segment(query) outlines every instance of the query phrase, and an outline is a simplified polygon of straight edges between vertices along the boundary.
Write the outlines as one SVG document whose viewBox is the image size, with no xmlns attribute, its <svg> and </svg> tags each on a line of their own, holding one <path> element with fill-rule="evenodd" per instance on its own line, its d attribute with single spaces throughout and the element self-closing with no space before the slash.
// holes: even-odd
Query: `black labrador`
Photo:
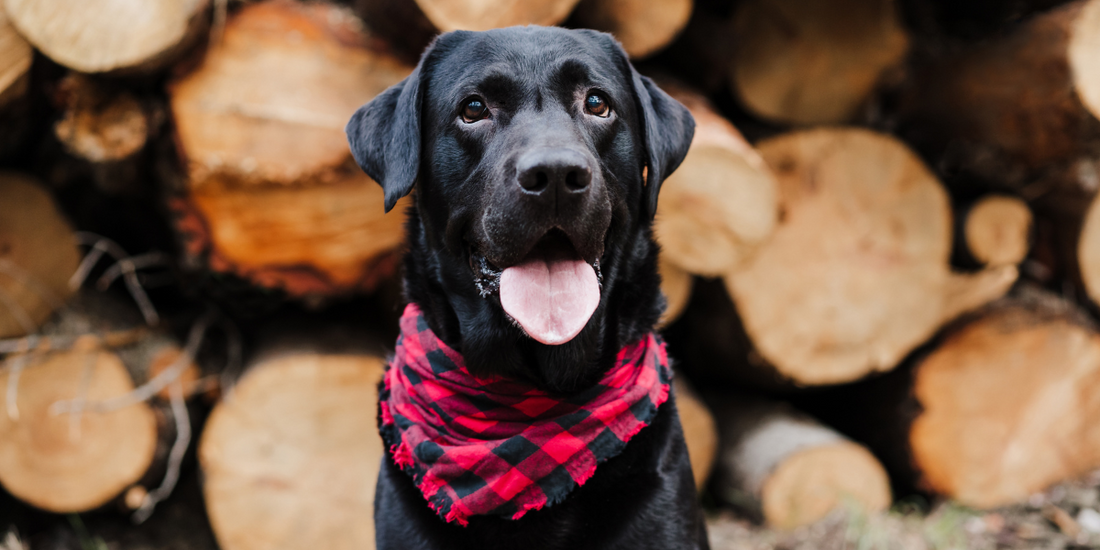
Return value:
<svg viewBox="0 0 1100 550">
<path fill-rule="evenodd" d="M 461 352 L 471 373 L 518 377 L 563 396 L 589 387 L 610 368 L 619 349 L 652 330 L 664 306 L 656 267 L 658 250 L 651 231 L 660 185 L 685 157 L 695 128 L 688 110 L 634 70 L 622 48 L 607 33 L 529 26 L 478 32 L 453 32 L 442 35 L 426 50 L 413 74 L 358 110 L 347 129 L 355 159 L 384 189 L 387 211 L 416 186 L 415 203 L 408 213 L 405 291 L 408 299 L 419 305 L 430 328 L 449 346 Z M 629 442 L 622 453 L 599 466 L 594 476 L 560 503 L 515 519 L 475 515 L 466 527 L 443 522 L 430 508 L 412 481 L 387 455 L 380 474 L 375 505 L 378 548 L 561 549 L 699 549 L 708 547 L 679 418 L 672 398 L 659 408 L 656 419 Z M 550 315 L 535 315 L 521 297 L 502 296 L 501 274 L 533 254 L 573 256 L 591 267 L 599 281 L 564 277 L 568 294 Z"/>
</svg>

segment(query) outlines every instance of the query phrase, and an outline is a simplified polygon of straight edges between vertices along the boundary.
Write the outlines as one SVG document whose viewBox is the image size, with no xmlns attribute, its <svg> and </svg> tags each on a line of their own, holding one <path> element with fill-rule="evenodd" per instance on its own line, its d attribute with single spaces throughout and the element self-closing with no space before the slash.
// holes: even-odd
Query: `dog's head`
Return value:
<svg viewBox="0 0 1100 550">
<path fill-rule="evenodd" d="M 360 109 L 346 127 L 352 151 L 363 170 L 383 186 L 387 210 L 417 187 L 408 227 L 410 250 L 406 257 L 406 293 L 423 308 L 431 326 L 447 343 L 461 350 L 471 371 L 527 377 L 549 389 L 565 391 L 583 386 L 609 367 L 619 347 L 651 329 L 661 309 L 651 226 L 661 182 L 681 163 L 690 143 L 695 123 L 686 109 L 634 70 L 620 46 L 608 35 L 591 31 L 538 27 L 517 27 L 477 33 L 459 31 L 442 35 L 428 48 L 413 74 Z"/>
</svg>

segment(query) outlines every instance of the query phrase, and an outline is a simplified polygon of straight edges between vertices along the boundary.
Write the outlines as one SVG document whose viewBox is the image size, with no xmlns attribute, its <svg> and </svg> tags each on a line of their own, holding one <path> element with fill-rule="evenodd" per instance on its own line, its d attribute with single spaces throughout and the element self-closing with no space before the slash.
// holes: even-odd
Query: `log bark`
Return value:
<svg viewBox="0 0 1100 550">
<path fill-rule="evenodd" d="M 1100 59 L 1094 54 L 1100 47 L 1100 2 L 1089 0 L 1073 2 L 1030 18 L 1002 36 L 972 45 L 942 48 L 941 54 L 917 61 L 900 100 L 900 134 L 949 171 L 973 176 L 991 186 L 1012 189 L 1029 201 L 1082 187 L 1092 194 L 1098 186 L 1094 160 L 1100 148 Z"/>
<path fill-rule="evenodd" d="M 555 25 L 565 20 L 579 0 L 548 0 L 537 2 L 529 2 L 521 0 L 489 1 L 485 0 L 416 0 L 417 4 L 430 21 L 442 32 L 461 30 L 481 31 L 497 28 L 519 25 Z"/>
<path fill-rule="evenodd" d="M 69 277 L 74 273 L 80 260 L 80 256 L 71 226 L 59 211 L 49 193 L 37 182 L 28 177 L 8 172 L 0 172 L 0 338 L 18 337 L 35 331 L 71 294 L 68 284 Z"/>
<path fill-rule="evenodd" d="M 739 6 L 735 18 L 736 41 L 730 75 L 731 88 L 749 110 L 765 119 L 794 125 L 833 124 L 851 121 L 867 102 L 887 71 L 898 66 L 907 54 L 910 38 L 901 23 L 895 0 L 748 0 Z"/>
<path fill-rule="evenodd" d="M 691 273 L 707 276 L 719 276 L 737 268 L 765 242 L 775 229 L 778 213 L 778 192 L 775 177 L 758 154 L 732 125 L 715 110 L 704 97 L 680 85 L 661 79 L 659 85 L 691 110 L 696 122 L 695 136 L 683 163 L 662 185 L 654 231 L 666 259 Z"/>
<path fill-rule="evenodd" d="M 107 413 L 85 411 L 77 415 L 51 413 L 54 403 L 84 396 L 89 401 L 100 401 L 122 396 L 133 390 L 133 384 L 123 362 L 112 352 L 96 348 L 93 340 L 91 345 L 51 354 L 28 365 L 18 380 L 17 406 L 18 416 L 11 417 L 12 404 L 7 401 L 10 391 L 0 396 L 5 413 L 0 415 L 0 483 L 16 497 L 39 508 L 58 513 L 71 513 L 91 510 L 109 502 L 142 477 L 152 463 L 157 441 L 157 427 L 153 411 L 144 402 Z M 10 368 L 0 376 L 0 387 L 7 387 L 12 374 Z"/>
<path fill-rule="evenodd" d="M 676 402 L 697 490 L 702 491 L 710 476 L 716 459 L 718 444 L 718 435 L 714 418 L 706 405 L 687 381 L 680 376 L 674 378 L 674 390 L 676 394 Z"/>
<path fill-rule="evenodd" d="M 170 105 L 176 125 L 178 147 L 186 165 L 186 184 L 171 204 L 177 215 L 176 224 L 193 263 L 238 275 L 262 287 L 281 288 L 294 297 L 320 297 L 370 289 L 395 270 L 394 249 L 403 241 L 401 206 L 395 214 L 384 215 L 382 189 L 356 167 L 345 140 L 344 125 L 358 107 L 408 74 L 412 68 L 393 57 L 357 29 L 358 21 L 349 11 L 326 4 L 301 5 L 286 1 L 246 6 L 230 19 L 220 42 L 208 52 L 201 67 L 170 85 Z"/>
<path fill-rule="evenodd" d="M 750 512 L 772 527 L 789 529 L 815 522 L 837 509 L 853 505 L 871 513 L 884 510 L 892 503 L 890 481 L 884 468 L 867 449 L 785 404 L 734 394 L 727 394 L 715 399 L 715 412 L 720 432 L 720 456 L 713 486 L 718 497 Z"/>
<path fill-rule="evenodd" d="M 584 0 L 576 7 L 575 18 L 580 26 L 608 32 L 615 36 L 630 57 L 636 59 L 645 58 L 662 49 L 674 40 L 687 24 L 691 16 L 694 0 Z"/>
<path fill-rule="evenodd" d="M 11 24 L 2 5 L 0 5 L 0 107 L 5 106 L 25 93 L 29 82 L 29 73 L 33 58 L 33 51 L 30 45 L 22 38 Z"/>
<path fill-rule="evenodd" d="M 745 329 L 760 357 L 781 375 L 800 385 L 834 384 L 856 380 L 876 371 L 888 371 L 953 317 L 1002 296 L 1018 276 L 1014 266 L 992 268 L 973 274 L 953 274 L 949 265 L 952 237 L 951 212 L 943 186 L 907 147 L 891 137 L 864 130 L 838 128 L 796 132 L 763 141 L 758 149 L 779 180 L 781 220 L 774 234 L 745 267 L 731 272 L 724 278 Z"/>
<path fill-rule="evenodd" d="M 816 409 L 833 416 L 827 419 L 874 448 L 899 480 L 978 508 L 991 508 L 1018 502 L 1054 483 L 1080 475 L 1100 466 L 1100 429 L 1094 420 L 1100 413 L 1100 339 L 1093 322 L 1076 307 L 1049 293 L 1026 289 L 951 326 L 930 350 L 902 369 L 883 378 L 819 397 Z M 836 402 L 845 402 L 844 412 L 837 409 Z"/>
<path fill-rule="evenodd" d="M 256 360 L 236 386 L 231 398 L 217 405 L 208 420 L 199 446 L 199 460 L 205 479 L 204 493 L 209 517 L 220 547 L 229 550 L 309 547 L 357 550 L 374 548 L 373 510 L 374 490 L 383 453 L 382 441 L 377 432 L 377 385 L 384 369 L 381 358 L 358 354 L 325 354 L 298 350 L 279 353 Z"/>
<path fill-rule="evenodd" d="M 178 56 L 197 38 L 205 24 L 207 0 L 154 0 L 139 2 L 120 0 L 95 0 L 74 6 L 64 0 L 4 0 L 4 5 L 12 22 L 26 40 L 57 63 L 81 72 L 94 73 L 126 70 L 147 71 L 163 67 Z"/>
<path fill-rule="evenodd" d="M 1017 265 L 1022 262 L 1028 253 L 1033 225 L 1033 217 L 1028 204 L 1017 198 L 1007 196 L 995 195 L 984 197 L 971 206 L 965 214 L 963 232 L 966 248 L 972 258 L 982 265 L 994 267 L 1008 265 Z"/>
</svg>

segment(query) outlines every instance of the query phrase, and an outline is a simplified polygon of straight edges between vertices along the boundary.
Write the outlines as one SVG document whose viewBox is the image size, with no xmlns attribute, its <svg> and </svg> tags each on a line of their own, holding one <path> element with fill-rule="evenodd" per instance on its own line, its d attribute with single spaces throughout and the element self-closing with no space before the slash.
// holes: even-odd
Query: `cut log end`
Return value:
<svg viewBox="0 0 1100 550">
<path fill-rule="evenodd" d="M 1028 252 L 1032 221 L 1032 214 L 1026 203 L 1016 198 L 1000 196 L 996 196 L 983 199 L 971 208 L 965 220 L 964 234 L 967 247 L 973 257 L 984 265 L 991 266 L 1017 265 L 1025 258 Z"/>
<path fill-rule="evenodd" d="M 967 277 L 950 272 L 951 213 L 947 197 L 940 183 L 911 151 L 892 137 L 856 129 L 823 129 L 789 134 L 761 142 L 759 150 L 778 178 L 783 216 L 775 233 L 746 266 L 729 274 L 725 280 L 747 332 L 761 356 L 782 375 L 799 384 L 830 384 L 856 380 L 870 373 L 893 369 L 903 357 L 964 309 L 977 307 L 1004 294 L 1016 275 L 1014 267 L 995 268 Z"/>
<path fill-rule="evenodd" d="M 667 301 L 666 309 L 658 322 L 658 328 L 666 326 L 677 319 L 689 302 L 693 281 L 691 275 L 662 257 L 659 262 L 659 271 L 661 278 L 661 290 Z"/>
<path fill-rule="evenodd" d="M 33 59 L 33 51 L 30 45 L 22 38 L 11 24 L 1 2 L 0 4 L 0 108 L 20 96 L 26 91 L 28 82 L 28 75 Z"/>
<path fill-rule="evenodd" d="M 759 115 L 770 120 L 803 125 L 849 122 L 869 98 L 886 71 L 900 63 L 908 51 L 909 39 L 897 13 L 896 2 L 889 0 L 860 1 L 856 0 L 754 0 L 740 4 L 736 17 L 737 40 L 731 73 L 732 87 L 747 107 Z"/>
<path fill-rule="evenodd" d="M 696 121 L 696 134 L 688 154 L 678 169 L 663 183 L 655 225 L 655 233 L 667 259 L 691 273 L 707 276 L 720 276 L 740 266 L 774 231 L 778 212 L 777 184 L 770 170 L 737 130 L 727 121 L 700 95 L 670 82 L 661 81 L 661 87 L 688 107 Z"/>
<path fill-rule="evenodd" d="M 0 393 L 0 482 L 16 497 L 39 508 L 58 513 L 84 512 L 105 504 L 140 479 L 152 463 L 157 440 L 156 420 L 151 409 L 142 403 L 105 413 L 85 411 L 76 419 L 70 413 L 55 414 L 50 410 L 54 403 L 78 398 L 82 393 L 88 401 L 101 401 L 126 394 L 134 388 L 128 372 L 116 355 L 103 351 L 74 351 L 54 353 L 38 362 L 31 356 L 18 381 L 16 407 L 7 402 L 8 391 Z M 0 376 L 0 389 L 8 386 L 11 369 Z M 12 419 L 12 410 L 18 411 L 16 418 Z"/>
<path fill-rule="evenodd" d="M 374 547 L 373 510 L 374 490 L 384 449 L 376 427 L 377 384 L 384 370 L 381 358 L 344 355 L 290 354 L 274 357 L 253 365 L 234 389 L 232 399 L 219 404 L 211 414 L 199 446 L 199 462 L 205 477 L 204 494 L 210 521 L 221 548 L 233 550 L 310 547 L 353 550 Z"/>
<path fill-rule="evenodd" d="M 1073 24 L 1068 50 L 1068 58 L 1077 94 L 1086 109 L 1096 118 L 1100 118 L 1100 56 L 1095 55 L 1100 49 L 1100 0 L 1084 1 L 1080 12 Z"/>
<path fill-rule="evenodd" d="M 135 2 L 113 0 L 75 7 L 62 0 L 4 0 L 4 5 L 13 24 L 28 41 L 50 58 L 62 65 L 84 73 L 96 73 L 127 69 L 155 68 L 167 61 L 204 23 L 201 16 L 207 5 L 207 0 L 154 0 Z"/>
<path fill-rule="evenodd" d="M 674 379 L 677 406 L 696 486 L 700 490 L 704 487 L 709 477 L 717 455 L 718 445 L 718 433 L 713 415 L 686 381 L 678 376 Z"/>
<path fill-rule="evenodd" d="M 357 108 L 408 74 L 412 68 L 382 49 L 355 25 L 356 20 L 348 10 L 327 4 L 302 5 L 288 2 L 271 2 L 244 7 L 227 23 L 221 42 L 207 54 L 201 67 L 170 85 L 170 104 L 176 124 L 179 147 L 186 162 L 187 184 L 171 205 L 178 215 L 175 224 L 194 263 L 216 271 L 232 272 L 260 286 L 282 288 L 295 297 L 322 297 L 371 289 L 394 271 L 393 251 L 403 239 L 402 210 L 384 217 L 383 192 L 353 162 L 343 128 Z"/>
<path fill-rule="evenodd" d="M 611 33 L 621 44 L 629 56 L 636 59 L 647 57 L 668 45 L 686 27 L 692 12 L 694 0 L 586 0 L 577 5 L 575 17 L 580 25 Z"/>
<path fill-rule="evenodd" d="M 427 18 L 441 31 L 446 32 L 456 30 L 482 31 L 497 28 L 519 25 L 555 25 L 565 20 L 579 0 L 546 0 L 538 2 L 529 2 L 521 0 L 488 1 L 484 0 L 415 0 Z"/>
<path fill-rule="evenodd" d="M 61 83 L 64 111 L 62 118 L 55 124 L 54 133 L 70 153 L 94 163 L 102 163 L 123 160 L 134 155 L 144 147 L 150 131 L 150 122 L 143 106 L 133 95 L 107 88 L 83 76 L 71 75 Z"/>
<path fill-rule="evenodd" d="M 834 510 L 851 507 L 864 512 L 875 512 L 887 509 L 891 502 L 890 483 L 885 470 L 873 455 L 863 447 L 854 443 L 844 441 L 812 448 L 795 453 L 778 465 L 764 484 L 761 493 L 761 506 L 768 525 L 783 529 L 790 529 L 818 521 Z"/>
<path fill-rule="evenodd" d="M 1060 300 L 1047 297 L 1045 302 L 1014 302 L 997 307 L 957 330 L 917 365 L 913 393 L 922 408 L 908 433 L 913 462 L 925 488 L 956 499 L 968 506 L 988 508 L 1017 502 L 1055 482 L 1084 473 L 1100 465 L 1100 428 L 1093 419 L 1100 418 L 1100 400 L 1094 390 L 1100 382 L 1100 335 Z"/>
<path fill-rule="evenodd" d="M 1077 240 L 1077 263 L 1080 276 L 1086 291 L 1093 302 L 1100 303 L 1100 201 L 1094 198 L 1087 211 Z"/>
<path fill-rule="evenodd" d="M 70 226 L 58 210 L 49 194 L 36 182 L 24 176 L 0 172 L 0 338 L 21 336 L 35 330 L 71 293 L 68 284 L 69 278 L 76 270 L 80 257 Z"/>
</svg>

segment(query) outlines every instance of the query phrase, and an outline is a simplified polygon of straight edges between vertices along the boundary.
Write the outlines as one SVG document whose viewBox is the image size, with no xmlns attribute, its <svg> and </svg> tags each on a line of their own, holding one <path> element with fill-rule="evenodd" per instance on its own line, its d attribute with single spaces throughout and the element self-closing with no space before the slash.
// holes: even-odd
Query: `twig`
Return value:
<svg viewBox="0 0 1100 550">
<path fill-rule="evenodd" d="M 227 340 L 227 358 L 225 366 L 220 377 L 223 399 L 227 400 L 231 398 L 232 391 L 242 368 L 242 358 L 243 354 L 241 334 L 238 327 L 226 317 L 220 325 Z"/>
<path fill-rule="evenodd" d="M 84 341 L 89 337 L 94 337 L 100 342 L 102 347 L 111 348 L 123 347 L 138 342 L 148 334 L 148 328 L 138 328 L 107 332 L 97 335 L 84 334 L 80 335 L 69 335 L 47 336 L 33 334 L 25 337 L 5 339 L 0 339 L 0 355 L 33 351 L 37 352 L 60 351 L 69 350 L 76 346 L 78 342 Z"/>
<path fill-rule="evenodd" d="M 70 440 L 75 442 L 81 440 L 81 419 L 87 403 L 87 396 L 98 360 L 98 351 L 94 350 L 86 352 L 85 363 L 78 388 L 76 397 L 71 401 L 72 405 L 70 411 L 71 415 L 69 418 Z"/>
<path fill-rule="evenodd" d="M 132 257 L 117 243 L 107 238 L 87 232 L 77 232 L 75 236 L 79 244 L 92 247 L 68 283 L 74 291 L 82 286 L 94 266 L 104 253 L 108 254 L 117 262 L 100 278 L 101 289 L 105 289 L 104 280 L 111 282 L 121 274 L 128 290 L 140 309 L 147 324 L 153 326 L 159 324 L 159 315 L 141 284 L 136 272 L 137 268 L 166 263 L 168 257 L 158 252 L 154 252 Z"/>
<path fill-rule="evenodd" d="M 153 491 L 147 494 L 140 507 L 134 512 L 132 519 L 135 524 L 140 524 L 147 520 L 153 512 L 157 504 L 161 502 L 171 495 L 178 481 L 181 464 L 191 439 L 191 428 L 190 421 L 184 398 L 182 382 L 177 379 L 169 386 L 170 404 L 176 427 L 176 438 L 170 451 L 165 475 L 160 486 Z"/>
<path fill-rule="evenodd" d="M 141 386 L 126 394 L 102 401 L 87 403 L 85 408 L 90 411 L 97 412 L 109 412 L 127 407 L 142 402 L 146 401 L 177 379 L 187 366 L 191 363 L 202 343 L 209 326 L 213 323 L 216 312 L 211 310 L 198 319 L 191 329 L 184 350 L 171 365 L 159 374 Z M 56 415 L 75 412 L 74 400 L 54 402 L 49 408 L 50 414 Z"/>
</svg>

